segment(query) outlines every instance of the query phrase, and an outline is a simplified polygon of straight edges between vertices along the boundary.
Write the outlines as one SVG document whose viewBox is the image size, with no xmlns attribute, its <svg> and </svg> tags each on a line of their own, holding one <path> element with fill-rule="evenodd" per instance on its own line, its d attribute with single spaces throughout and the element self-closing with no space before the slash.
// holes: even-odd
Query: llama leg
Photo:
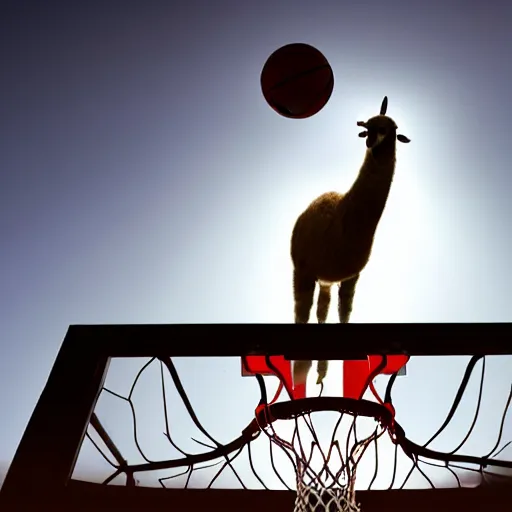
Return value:
<svg viewBox="0 0 512 512">
<path fill-rule="evenodd" d="M 295 308 L 295 323 L 308 323 L 311 309 L 312 308 L 315 285 L 315 279 L 307 275 L 300 272 L 295 268 L 293 278 L 293 285 Z"/>
<path fill-rule="evenodd" d="M 312 360 L 297 360 L 293 362 L 293 381 L 294 389 L 298 389 L 302 388 L 301 394 L 305 394 L 305 388 L 308 374 L 312 364 Z"/>
<path fill-rule="evenodd" d="M 317 364 L 317 385 L 322 383 L 323 381 L 326 376 L 328 368 L 328 361 L 324 360 L 319 360 Z"/>
<path fill-rule="evenodd" d="M 317 303 L 317 317 L 318 323 L 325 323 L 327 316 L 330 304 L 331 294 L 331 285 L 320 284 L 320 288 Z"/>
<path fill-rule="evenodd" d="M 359 278 L 359 274 L 341 282 L 338 292 L 338 305 L 339 323 L 348 323 L 349 321 L 352 310 L 353 300 L 355 292 L 355 288 Z"/>
<path fill-rule="evenodd" d="M 316 280 L 296 270 L 295 268 L 293 278 L 295 309 L 295 323 L 308 323 L 310 313 L 313 303 L 315 284 Z M 293 361 L 293 376 L 294 390 L 298 397 L 305 397 L 307 376 L 312 365 L 312 360 L 301 360 L 299 361 Z"/>
<path fill-rule="evenodd" d="M 330 304 L 331 294 L 331 285 L 320 284 L 320 288 L 317 303 L 317 317 L 318 323 L 325 323 L 327 316 Z M 326 375 L 328 367 L 328 361 L 319 360 L 317 364 L 317 384 L 321 384 Z"/>
</svg>

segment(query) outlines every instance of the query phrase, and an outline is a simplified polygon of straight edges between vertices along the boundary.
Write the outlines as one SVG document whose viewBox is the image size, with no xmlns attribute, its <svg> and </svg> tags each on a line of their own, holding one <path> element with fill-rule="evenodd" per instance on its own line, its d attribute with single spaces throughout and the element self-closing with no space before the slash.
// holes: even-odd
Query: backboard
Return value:
<svg viewBox="0 0 512 512">
<path fill-rule="evenodd" d="M 339 468 L 355 443 L 353 414 L 340 415 L 340 408 L 356 402 L 357 439 L 371 436 L 382 411 L 379 399 L 393 406 L 393 420 L 381 422 L 383 435 L 368 445 L 358 463 L 354 491 L 363 511 L 466 507 L 467 511 L 490 507 L 502 511 L 512 496 L 509 478 L 512 474 L 512 414 L 509 410 L 512 379 L 512 330 L 509 324 L 367 324 L 281 325 L 186 325 L 70 326 L 45 388 L 31 418 L 0 493 L 1 510 L 40 510 L 41 503 L 68 510 L 108 509 L 121 504 L 123 509 L 201 510 L 207 508 L 230 510 L 294 510 L 297 486 L 296 452 L 290 457 L 275 441 L 291 442 L 301 419 L 306 432 L 300 444 L 308 468 L 316 463 L 308 451 L 311 446 L 342 446 L 340 456 L 330 455 L 328 466 Z M 307 408 L 294 393 L 293 384 L 285 375 L 294 359 L 331 360 L 329 371 L 322 391 L 312 374 L 306 392 Z M 274 402 L 273 420 L 265 424 L 256 411 Z M 407 361 L 407 375 L 394 379 L 404 364 Z M 363 414 L 360 398 L 369 403 Z M 373 388 L 361 386 L 369 378 Z M 358 389 L 365 391 L 362 397 L 355 396 Z"/>
</svg>

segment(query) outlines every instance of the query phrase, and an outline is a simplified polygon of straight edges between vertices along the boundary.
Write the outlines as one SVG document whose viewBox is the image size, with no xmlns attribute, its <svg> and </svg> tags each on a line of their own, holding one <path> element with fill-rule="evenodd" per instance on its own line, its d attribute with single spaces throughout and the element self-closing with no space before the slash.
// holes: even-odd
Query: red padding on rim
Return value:
<svg viewBox="0 0 512 512">
<path fill-rule="evenodd" d="M 275 376 L 280 378 L 290 397 L 295 398 L 301 398 L 305 397 L 305 386 L 304 389 L 304 396 L 297 396 L 293 389 L 291 365 L 291 361 L 285 359 L 284 356 L 269 356 L 270 366 L 267 363 L 267 358 L 264 356 L 253 356 L 255 355 L 242 358 L 242 376 L 252 376 L 259 374 L 266 376 Z"/>
<path fill-rule="evenodd" d="M 306 398 L 306 389 L 305 385 L 299 385 L 295 390 L 293 387 L 291 365 L 291 361 L 285 359 L 284 356 L 270 356 L 269 359 L 271 366 L 267 365 L 267 358 L 264 356 L 255 356 L 253 355 L 242 358 L 242 376 L 253 376 L 257 374 L 275 376 L 281 379 L 290 397 L 294 399 Z M 348 360 L 343 362 L 343 397 L 359 399 L 370 374 L 378 368 L 382 361 L 382 356 L 378 355 L 371 355 L 365 360 Z M 386 364 L 379 374 L 393 374 L 400 370 L 409 360 L 409 356 L 401 355 L 387 356 Z"/>
<path fill-rule="evenodd" d="M 377 369 L 382 362 L 382 356 L 378 355 L 371 355 L 365 360 L 352 360 L 343 362 L 343 396 L 350 398 L 359 398 L 361 395 L 367 382 L 369 375 Z M 378 374 L 393 374 L 400 370 L 409 360 L 409 356 L 401 355 L 394 355 L 386 357 L 386 365 Z"/>
</svg>

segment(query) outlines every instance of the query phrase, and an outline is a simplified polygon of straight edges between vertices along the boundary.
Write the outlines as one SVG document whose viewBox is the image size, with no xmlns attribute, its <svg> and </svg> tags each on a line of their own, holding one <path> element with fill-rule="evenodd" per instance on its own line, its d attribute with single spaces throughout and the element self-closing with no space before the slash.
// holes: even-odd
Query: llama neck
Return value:
<svg viewBox="0 0 512 512">
<path fill-rule="evenodd" d="M 369 149 L 366 154 L 365 159 L 355 182 L 345 196 L 345 209 L 343 217 L 343 228 L 345 232 L 353 230 L 359 236 L 366 234 L 372 238 L 379 222 L 386 204 L 394 174 L 395 164 L 394 147 L 392 154 L 388 154 L 386 158 L 380 158 Z"/>
</svg>

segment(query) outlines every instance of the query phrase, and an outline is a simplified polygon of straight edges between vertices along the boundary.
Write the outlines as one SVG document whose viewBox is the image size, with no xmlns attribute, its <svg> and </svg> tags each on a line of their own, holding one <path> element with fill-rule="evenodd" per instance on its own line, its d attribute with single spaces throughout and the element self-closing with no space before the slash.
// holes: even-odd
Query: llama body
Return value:
<svg viewBox="0 0 512 512">
<path fill-rule="evenodd" d="M 350 317 L 355 289 L 359 276 L 369 260 L 376 230 L 386 204 L 393 178 L 396 160 L 396 141 L 409 142 L 407 138 L 396 133 L 397 127 L 392 119 L 384 115 L 387 107 L 387 98 L 384 98 L 380 115 L 357 124 L 367 129 L 359 135 L 366 138 L 367 149 L 364 160 L 354 184 L 347 193 L 329 192 L 316 198 L 299 217 L 293 229 L 291 241 L 291 255 L 294 268 L 293 279 L 296 323 L 308 323 L 310 315 L 316 283 L 320 286 L 316 312 L 318 323 L 325 323 L 329 308 L 332 284 L 339 284 L 338 297 L 338 314 L 340 323 L 347 323 Z M 304 383 L 311 366 L 311 361 L 295 361 L 294 366 L 294 383 Z M 322 381 L 327 369 L 327 361 L 320 361 L 318 368 L 318 382 Z"/>
</svg>

